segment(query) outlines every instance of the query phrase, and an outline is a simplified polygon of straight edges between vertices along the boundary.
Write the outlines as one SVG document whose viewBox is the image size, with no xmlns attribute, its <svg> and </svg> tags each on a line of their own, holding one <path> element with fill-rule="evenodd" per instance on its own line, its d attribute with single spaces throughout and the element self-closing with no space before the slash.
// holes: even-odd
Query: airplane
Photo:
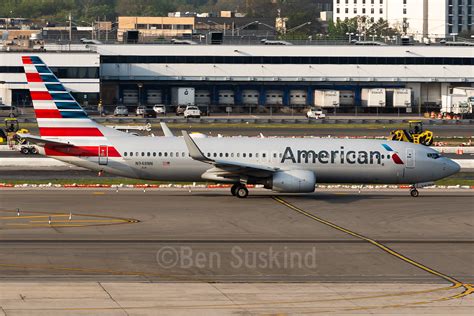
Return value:
<svg viewBox="0 0 474 316">
<path fill-rule="evenodd" d="M 410 193 L 414 198 L 420 194 L 416 188 L 456 173 L 461 169 L 458 164 L 429 147 L 406 142 L 363 139 L 331 139 L 315 138 L 309 139 L 250 137 L 195 137 L 182 130 L 182 137 L 177 137 L 162 123 L 165 136 L 155 137 L 131 135 L 99 124 L 91 119 L 44 62 L 38 56 L 23 56 L 22 60 L 39 129 L 40 136 L 22 134 L 24 138 L 38 145 L 42 154 L 67 163 L 102 173 L 104 172 L 130 178 L 152 180 L 194 182 L 205 181 L 231 184 L 231 194 L 243 199 L 249 195 L 247 184 L 259 184 L 266 188 L 277 192 L 294 193 L 309 193 L 314 191 L 317 183 L 390 184 L 410 184 Z"/>
</svg>

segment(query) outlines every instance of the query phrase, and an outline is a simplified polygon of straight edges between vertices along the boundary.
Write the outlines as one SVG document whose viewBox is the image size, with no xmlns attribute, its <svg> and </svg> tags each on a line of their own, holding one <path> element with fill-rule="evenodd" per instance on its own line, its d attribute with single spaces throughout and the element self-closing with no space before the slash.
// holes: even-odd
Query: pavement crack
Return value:
<svg viewBox="0 0 474 316">
<path fill-rule="evenodd" d="M 126 310 L 126 309 L 121 306 L 121 304 L 116 301 L 113 297 L 105 288 L 101 283 L 102 282 L 98 282 L 98 284 L 102 289 L 115 304 L 125 313 L 125 315 L 129 316 L 129 314 Z"/>
<path fill-rule="evenodd" d="M 230 302 L 236 307 L 240 309 L 248 315 L 252 315 L 248 308 L 247 308 L 241 304 L 237 303 L 228 295 L 216 286 L 216 284 L 212 283 L 207 283 L 211 286 L 227 299 Z"/>
</svg>

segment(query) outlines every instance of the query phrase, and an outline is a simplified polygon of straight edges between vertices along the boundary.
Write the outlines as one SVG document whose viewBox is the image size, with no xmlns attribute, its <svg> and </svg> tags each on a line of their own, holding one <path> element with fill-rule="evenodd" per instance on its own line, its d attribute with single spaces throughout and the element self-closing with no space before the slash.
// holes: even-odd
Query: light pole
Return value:
<svg viewBox="0 0 474 316">
<path fill-rule="evenodd" d="M 355 34 L 351 32 L 347 32 L 346 35 L 348 35 L 349 44 L 350 43 L 352 42 L 352 36 Z"/>
<path fill-rule="evenodd" d="M 139 83 L 137 84 L 138 88 L 138 106 L 141 106 L 141 90 L 143 87 L 143 83 Z"/>
<path fill-rule="evenodd" d="M 456 36 L 460 35 L 457 33 L 450 33 L 450 34 L 453 38 L 453 42 L 456 42 Z"/>
</svg>

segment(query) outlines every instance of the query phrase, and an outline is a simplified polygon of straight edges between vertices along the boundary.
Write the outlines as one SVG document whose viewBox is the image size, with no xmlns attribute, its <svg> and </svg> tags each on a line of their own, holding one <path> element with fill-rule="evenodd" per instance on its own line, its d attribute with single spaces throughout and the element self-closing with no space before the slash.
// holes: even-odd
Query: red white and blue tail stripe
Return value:
<svg viewBox="0 0 474 316">
<path fill-rule="evenodd" d="M 38 124 L 40 135 L 42 139 L 50 139 L 70 144 L 74 146 L 74 150 L 69 149 L 65 153 L 63 149 L 45 147 L 47 155 L 62 156 L 60 155 L 77 156 L 97 156 L 99 146 L 108 145 L 109 156 L 120 156 L 116 150 L 109 143 L 106 136 L 116 135 L 118 132 L 100 125 L 89 118 L 83 109 L 74 98 L 66 89 L 45 63 L 37 56 L 22 56 L 22 60 Z"/>
</svg>

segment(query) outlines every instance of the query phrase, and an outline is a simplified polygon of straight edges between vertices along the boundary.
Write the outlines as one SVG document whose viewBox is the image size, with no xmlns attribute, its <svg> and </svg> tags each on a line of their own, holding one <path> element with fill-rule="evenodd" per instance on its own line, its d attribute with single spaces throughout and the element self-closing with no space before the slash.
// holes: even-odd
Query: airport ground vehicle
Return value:
<svg viewBox="0 0 474 316">
<path fill-rule="evenodd" d="M 165 105 L 161 104 L 157 104 L 153 106 L 153 109 L 157 116 L 158 115 L 166 115 L 166 109 Z"/>
<path fill-rule="evenodd" d="M 409 130 L 403 130 L 401 129 L 392 131 L 389 139 L 391 140 L 409 142 L 417 144 L 421 144 L 427 146 L 432 145 L 433 141 L 433 132 L 428 130 L 424 130 L 422 121 L 418 121 L 414 120 L 415 121 L 409 121 Z"/>
<path fill-rule="evenodd" d="M 21 153 L 26 154 L 37 154 L 38 152 L 37 147 L 31 144 L 25 139 L 20 136 L 20 134 L 25 134 L 29 133 L 29 130 L 20 127 L 18 120 L 15 118 L 8 118 L 4 120 L 5 126 L 5 130 L 0 130 L 0 138 L 4 138 L 4 139 L 12 149 L 18 149 Z"/>
<path fill-rule="evenodd" d="M 205 181 L 232 184 L 231 193 L 241 199 L 248 196 L 247 184 L 257 184 L 276 192 L 297 193 L 313 193 L 317 183 L 411 184 L 411 196 L 419 196 L 416 188 L 457 173 L 461 167 L 432 148 L 411 143 L 369 139 L 280 138 L 234 137 L 193 137 L 184 130 L 181 137 L 175 137 L 168 129 L 163 137 L 134 136 L 102 125 L 89 118 L 82 108 L 38 56 L 22 56 L 23 63 L 38 122 L 40 136 L 23 133 L 22 137 L 41 146 L 41 153 L 55 159 L 101 173 L 105 172 L 126 177 L 151 180 L 192 182 Z M 68 101 L 66 108 L 56 106 L 55 98 Z M 56 114 L 52 119 L 50 112 L 41 111 L 46 106 Z M 43 78 L 55 80 L 53 84 L 43 82 Z"/>
<path fill-rule="evenodd" d="M 18 108 L 14 106 L 10 106 L 2 104 L 0 104 L 0 116 L 7 117 L 12 117 L 10 118 L 18 117 L 20 114 L 20 112 Z"/>
<path fill-rule="evenodd" d="M 156 117 L 156 113 L 153 109 L 153 108 L 145 106 L 138 106 L 136 110 L 136 116 L 149 117 Z"/>
<path fill-rule="evenodd" d="M 183 114 L 185 118 L 200 118 L 201 114 L 201 113 L 200 109 L 196 106 L 187 106 Z"/>
<path fill-rule="evenodd" d="M 183 115 L 187 107 L 188 106 L 182 105 L 178 105 L 176 108 L 176 115 L 178 116 Z"/>
<path fill-rule="evenodd" d="M 322 109 L 318 108 L 311 108 L 307 111 L 306 116 L 309 119 L 322 119 L 326 117 L 326 115 L 324 114 Z"/>
<path fill-rule="evenodd" d="M 114 116 L 128 116 L 129 114 L 128 108 L 126 106 L 120 105 L 121 106 L 117 106 L 114 111 Z"/>
</svg>

